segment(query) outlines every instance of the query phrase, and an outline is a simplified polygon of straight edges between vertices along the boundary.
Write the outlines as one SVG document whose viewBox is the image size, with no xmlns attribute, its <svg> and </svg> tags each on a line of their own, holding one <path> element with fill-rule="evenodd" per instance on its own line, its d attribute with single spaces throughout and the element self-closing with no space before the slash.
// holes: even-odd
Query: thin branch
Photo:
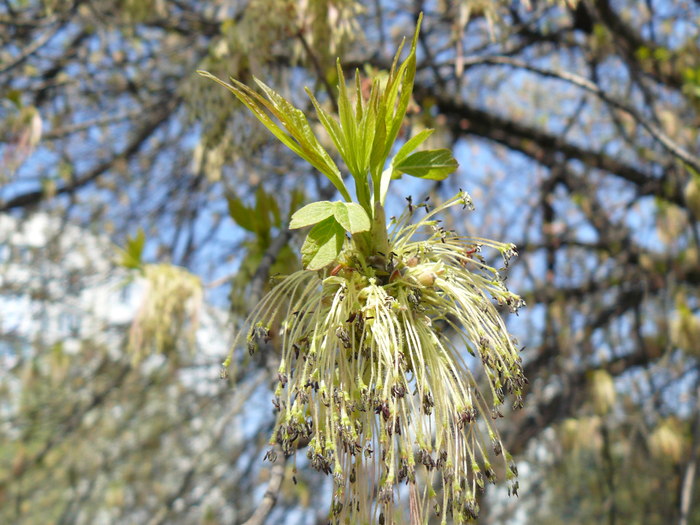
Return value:
<svg viewBox="0 0 700 525">
<path fill-rule="evenodd" d="M 521 60 L 505 56 L 488 56 L 469 60 L 469 65 L 482 64 L 504 65 L 529 71 L 547 78 L 553 78 L 567 82 L 595 95 L 604 102 L 628 114 L 644 128 L 657 141 L 670 153 L 692 167 L 697 171 L 700 171 L 700 158 L 692 154 L 673 140 L 660 128 L 654 123 L 645 117 L 634 108 L 615 98 L 586 78 L 567 71 L 538 67 Z"/>
<path fill-rule="evenodd" d="M 179 102 L 175 96 L 167 102 L 159 113 L 141 129 L 122 152 L 96 166 L 91 170 L 58 189 L 54 195 L 71 194 L 95 180 L 112 168 L 117 161 L 128 159 L 140 150 L 143 144 L 170 115 Z M 8 201 L 0 204 L 0 212 L 5 212 L 12 209 L 32 206 L 41 202 L 46 196 L 45 192 L 38 190 L 16 196 Z"/>
<path fill-rule="evenodd" d="M 304 36 L 302 29 L 296 34 L 310 59 L 318 78 L 323 84 L 327 92 L 333 107 L 334 112 L 338 113 L 338 106 L 335 93 L 325 74 L 324 73 L 318 58 Z"/>
<path fill-rule="evenodd" d="M 44 139 L 49 140 L 60 139 L 72 134 L 87 130 L 93 127 L 98 127 L 130 120 L 147 113 L 160 104 L 155 104 L 142 107 L 134 111 L 122 113 L 101 118 L 96 118 L 76 124 L 63 126 L 49 131 L 43 134 Z"/>
<path fill-rule="evenodd" d="M 270 472 L 270 477 L 267 489 L 261 502 L 253 514 L 243 525 L 262 525 L 267 517 L 274 507 L 277 501 L 284 477 L 286 458 L 280 444 L 274 446 L 275 457 Z"/>
<path fill-rule="evenodd" d="M 59 26 L 45 32 L 42 36 L 38 38 L 30 45 L 26 48 L 12 61 L 0 68 L 0 75 L 8 72 L 20 65 L 45 45 L 48 43 L 51 38 L 56 35 L 60 28 Z"/>
<path fill-rule="evenodd" d="M 441 113 L 446 115 L 455 135 L 474 134 L 502 144 L 513 150 L 521 152 L 539 162 L 554 158 L 558 155 L 565 159 L 576 159 L 590 167 L 614 174 L 638 186 L 640 195 L 655 195 L 677 204 L 684 205 L 684 198 L 680 189 L 675 187 L 669 188 L 663 179 L 653 177 L 617 157 L 583 147 L 567 141 L 557 134 L 553 134 L 539 128 L 518 122 L 475 107 L 446 95 L 441 94 L 426 86 L 417 86 L 414 92 L 415 99 L 420 104 L 425 100 L 432 97 Z"/>
</svg>

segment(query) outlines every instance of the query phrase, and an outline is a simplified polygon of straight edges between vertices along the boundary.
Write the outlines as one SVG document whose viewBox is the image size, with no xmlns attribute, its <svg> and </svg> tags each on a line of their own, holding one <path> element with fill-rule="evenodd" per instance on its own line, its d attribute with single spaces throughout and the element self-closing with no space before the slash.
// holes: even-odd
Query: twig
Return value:
<svg viewBox="0 0 700 525">
<path fill-rule="evenodd" d="M 97 179 L 112 168 L 116 162 L 122 159 L 128 159 L 140 150 L 145 141 L 150 137 L 171 114 L 179 102 L 178 97 L 172 97 L 160 112 L 154 115 L 153 119 L 144 126 L 122 152 L 108 160 L 101 163 L 88 172 L 56 190 L 55 195 L 70 194 L 92 182 Z M 0 213 L 11 209 L 32 206 L 40 203 L 46 196 L 44 190 L 37 190 L 19 195 L 5 202 L 0 202 Z"/>
<path fill-rule="evenodd" d="M 332 104 L 334 112 L 338 112 L 338 106 L 335 93 L 325 74 L 324 73 L 318 58 L 311 48 L 303 34 L 303 30 L 301 30 L 296 34 L 310 59 L 320 81 L 323 83 Z M 339 82 L 344 80 L 339 78 Z"/>
<path fill-rule="evenodd" d="M 0 75 L 5 73 L 20 65 L 32 55 L 46 44 L 47 44 L 49 40 L 54 37 L 60 28 L 59 26 L 51 30 L 47 30 L 43 35 L 22 51 L 22 53 L 9 63 L 1 67 L 0 68 Z"/>
<path fill-rule="evenodd" d="M 637 110 L 621 101 L 612 97 L 590 80 L 570 72 L 559 70 L 542 68 L 517 59 L 505 56 L 490 56 L 488 57 L 479 57 L 465 61 L 465 65 L 487 64 L 504 65 L 526 70 L 542 76 L 561 80 L 581 88 L 595 95 L 604 102 L 628 114 L 633 118 L 657 140 L 667 151 L 700 172 L 700 158 L 692 154 L 677 143 L 655 124 L 640 114 Z"/>
<path fill-rule="evenodd" d="M 270 477 L 267 489 L 261 502 L 253 514 L 243 525 L 262 525 L 269 514 L 274 507 L 277 501 L 284 476 L 286 458 L 280 445 L 278 444 L 273 448 L 276 455 L 270 471 Z"/>
</svg>

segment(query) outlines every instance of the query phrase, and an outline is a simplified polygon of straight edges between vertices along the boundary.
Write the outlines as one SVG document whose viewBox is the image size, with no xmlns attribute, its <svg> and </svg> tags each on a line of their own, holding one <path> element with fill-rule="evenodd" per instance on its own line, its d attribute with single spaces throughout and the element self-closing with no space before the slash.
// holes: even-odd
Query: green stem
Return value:
<svg viewBox="0 0 700 525">
<path fill-rule="evenodd" d="M 378 200 L 374 204 L 374 211 L 371 231 L 372 239 L 372 246 L 374 254 L 383 254 L 385 258 L 389 255 L 390 249 L 387 231 L 386 220 L 384 208 Z"/>
</svg>

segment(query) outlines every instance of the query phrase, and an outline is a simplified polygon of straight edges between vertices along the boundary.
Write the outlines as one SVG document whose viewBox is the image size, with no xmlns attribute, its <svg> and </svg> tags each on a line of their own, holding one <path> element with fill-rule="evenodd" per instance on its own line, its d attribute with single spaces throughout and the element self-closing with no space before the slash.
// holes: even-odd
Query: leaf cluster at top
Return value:
<svg viewBox="0 0 700 525">
<path fill-rule="evenodd" d="M 357 201 L 353 201 L 339 168 L 314 134 L 304 113 L 261 81 L 254 79 L 265 96 L 233 78 L 229 84 L 204 71 L 199 73 L 229 89 L 283 144 L 326 176 L 347 202 L 316 202 L 302 208 L 292 218 L 290 228 L 313 226 L 302 249 L 305 268 L 318 269 L 334 261 L 342 248 L 345 231 L 355 235 L 378 228 L 386 229 L 386 224 L 377 224 L 377 208 L 383 206 L 391 180 L 404 174 L 425 179 L 441 180 L 457 169 L 457 163 L 449 149 L 439 149 L 414 152 L 434 131 L 425 129 L 406 141 L 386 168 L 387 162 L 404 120 L 412 93 L 416 70 L 416 47 L 420 25 L 419 19 L 408 56 L 399 66 L 399 58 L 404 43 L 396 53 L 385 86 L 377 79 L 373 81 L 367 100 L 363 97 L 359 72 L 355 77 L 355 103 L 351 101 L 340 62 L 337 63 L 338 77 L 338 117 L 334 117 L 324 109 L 308 88 L 306 90 L 315 108 L 319 120 L 328 133 L 354 181 Z"/>
</svg>

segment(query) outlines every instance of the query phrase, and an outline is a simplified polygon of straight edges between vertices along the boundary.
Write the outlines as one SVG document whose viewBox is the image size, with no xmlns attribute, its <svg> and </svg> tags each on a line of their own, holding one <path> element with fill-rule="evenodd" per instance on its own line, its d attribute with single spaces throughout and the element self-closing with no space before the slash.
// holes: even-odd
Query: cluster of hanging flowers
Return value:
<svg viewBox="0 0 700 525">
<path fill-rule="evenodd" d="M 255 306 L 242 333 L 250 353 L 274 337 L 282 348 L 274 403 L 279 412 L 271 440 L 289 457 L 304 446 L 312 467 L 333 477 L 334 489 L 330 520 L 337 524 L 404 523 L 405 511 L 396 503 L 408 491 L 410 523 L 426 523 L 432 514 L 460 524 L 478 517 L 477 492 L 500 475 L 509 482 L 509 492 L 517 494 L 517 471 L 494 426 L 507 397 L 514 408 L 521 407 L 525 380 L 517 348 L 497 309 L 501 306 L 515 313 L 523 301 L 508 290 L 498 270 L 488 265 L 481 252 L 486 248 L 500 253 L 506 263 L 517 252 L 512 244 L 462 236 L 441 226 L 440 216 L 451 208 L 474 209 L 465 191 L 431 210 L 425 202 L 416 207 L 410 202 L 401 217 L 386 221 L 383 206 L 389 182 L 401 174 L 433 179 L 444 178 L 458 166 L 447 149 L 413 152 L 427 135 L 409 140 L 383 169 L 405 114 L 415 75 L 415 36 L 410 54 L 398 69 L 396 59 L 385 87 L 376 82 L 367 101 L 363 101 L 359 90 L 355 109 L 349 103 L 340 69 L 340 122 L 324 112 L 312 97 L 320 117 L 353 175 L 358 203 L 352 201 L 335 164 L 320 146 L 298 110 L 260 82 L 267 100 L 240 83 L 225 84 L 279 139 L 321 171 L 334 183 L 347 202 L 317 202 L 300 209 L 292 218 L 292 228 L 314 225 L 301 251 L 305 269 L 285 277 Z M 483 366 L 486 388 L 480 389 L 466 361 Z M 271 120 L 265 109 L 281 122 L 284 129 Z"/>
</svg>

